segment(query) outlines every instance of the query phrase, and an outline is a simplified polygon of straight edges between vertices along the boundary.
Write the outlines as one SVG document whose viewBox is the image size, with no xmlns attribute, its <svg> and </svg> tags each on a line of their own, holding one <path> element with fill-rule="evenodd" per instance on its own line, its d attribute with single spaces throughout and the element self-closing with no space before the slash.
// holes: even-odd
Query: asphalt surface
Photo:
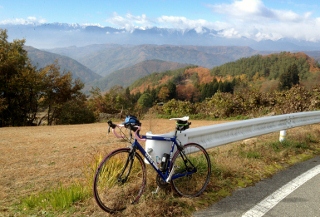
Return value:
<svg viewBox="0 0 320 217">
<path fill-rule="evenodd" d="M 320 155 L 314 158 L 302 163 L 292 166 L 287 169 L 276 174 L 272 177 L 261 181 L 254 186 L 237 190 L 230 196 L 221 200 L 205 210 L 194 213 L 193 217 L 206 217 L 210 216 L 233 217 L 241 216 L 245 213 L 250 210 L 256 205 L 285 185 L 302 174 L 319 165 L 320 165 Z M 262 216 L 269 217 L 279 216 L 283 217 L 287 216 L 294 217 L 320 217 L 320 173 L 296 189 L 282 200 L 270 210 Z"/>
<path fill-rule="evenodd" d="M 304 216 L 313 217 L 320 216 L 320 175 L 316 176 L 297 189 L 280 203 L 263 216 L 269 217 L 274 216 L 289 216 L 296 217 L 294 216 L 300 217 Z"/>
</svg>

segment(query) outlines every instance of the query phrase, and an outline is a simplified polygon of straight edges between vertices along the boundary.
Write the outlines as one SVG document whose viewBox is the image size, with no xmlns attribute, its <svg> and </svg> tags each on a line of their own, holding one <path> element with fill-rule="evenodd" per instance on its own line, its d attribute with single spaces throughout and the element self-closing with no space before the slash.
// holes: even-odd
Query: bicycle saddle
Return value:
<svg viewBox="0 0 320 217">
<path fill-rule="evenodd" d="M 185 116 L 181 118 L 171 118 L 170 120 L 184 121 L 188 121 L 189 120 L 189 116 Z"/>
<path fill-rule="evenodd" d="M 180 132 L 185 130 L 189 128 L 189 125 L 191 125 L 191 122 L 188 122 L 189 118 L 189 116 L 185 116 L 181 118 L 172 118 L 169 120 L 176 120 L 176 130 L 180 131 Z"/>
</svg>

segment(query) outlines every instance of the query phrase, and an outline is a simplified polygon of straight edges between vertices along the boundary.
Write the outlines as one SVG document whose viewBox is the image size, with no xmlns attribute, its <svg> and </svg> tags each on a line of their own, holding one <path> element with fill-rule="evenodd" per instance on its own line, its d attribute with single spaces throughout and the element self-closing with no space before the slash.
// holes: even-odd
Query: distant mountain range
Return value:
<svg viewBox="0 0 320 217">
<path fill-rule="evenodd" d="M 114 86 L 119 85 L 123 87 L 128 87 L 137 80 L 141 78 L 149 75 L 153 73 L 157 73 L 184 68 L 190 64 L 184 64 L 159 60 L 145 60 L 141 62 L 129 67 L 118 70 L 100 79 L 93 82 L 87 84 L 85 88 L 85 92 L 91 89 L 91 87 L 97 87 L 101 90 L 108 90 Z"/>
<path fill-rule="evenodd" d="M 223 46 L 185 46 L 163 45 L 140 45 L 96 44 L 82 47 L 70 47 L 41 50 L 27 46 L 28 55 L 32 62 L 37 68 L 41 68 L 58 60 L 61 70 L 72 72 L 75 78 L 80 78 L 86 85 L 85 90 L 87 91 L 93 86 L 99 87 L 103 91 L 107 90 L 115 85 L 120 85 L 124 87 L 130 86 L 135 80 L 155 72 L 163 72 L 185 67 L 188 65 L 194 65 L 204 67 L 210 69 L 228 62 L 232 62 L 241 58 L 259 54 L 267 54 L 272 52 L 265 52 L 253 50 L 249 47 Z M 308 51 L 307 54 L 319 61 L 320 59 L 320 51 Z"/>
<path fill-rule="evenodd" d="M 115 71 L 135 65 L 146 60 L 159 60 L 184 64 L 189 64 L 210 68 L 220 65 L 224 63 L 236 60 L 243 57 L 251 56 L 255 54 L 262 53 L 248 47 L 204 46 L 185 46 L 163 45 L 127 45 L 105 44 L 103 45 L 93 45 L 82 47 L 71 47 L 51 49 L 46 51 L 67 56 L 76 60 L 101 76 L 106 76 Z"/>
<path fill-rule="evenodd" d="M 320 42 L 311 42 L 292 39 L 287 38 L 283 38 L 277 41 L 266 40 L 258 41 L 243 37 L 239 38 L 229 38 L 223 37 L 214 29 L 203 28 L 200 34 L 194 29 L 185 30 L 169 28 L 159 28 L 155 27 L 143 29 L 138 28 L 128 31 L 125 29 L 118 29 L 110 27 L 90 26 L 85 26 L 77 24 L 48 23 L 46 24 L 37 24 L 19 25 L 1 24 L 0 28 L 8 30 L 9 39 L 26 39 L 26 44 L 38 48 L 50 48 L 76 46 L 84 46 L 94 44 L 119 44 L 123 45 L 128 44 L 134 45 L 145 44 L 151 44 L 162 45 L 166 44 L 175 45 L 217 46 L 248 46 L 255 50 L 264 51 L 309 51 L 320 50 Z"/>
</svg>

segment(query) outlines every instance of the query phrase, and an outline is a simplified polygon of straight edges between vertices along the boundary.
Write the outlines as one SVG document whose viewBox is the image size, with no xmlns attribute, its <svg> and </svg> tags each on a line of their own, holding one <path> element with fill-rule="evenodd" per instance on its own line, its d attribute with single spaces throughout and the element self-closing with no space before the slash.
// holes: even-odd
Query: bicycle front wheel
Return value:
<svg viewBox="0 0 320 217">
<path fill-rule="evenodd" d="M 146 185 L 146 168 L 142 158 L 138 153 L 132 153 L 129 148 L 122 148 L 114 151 L 105 157 L 100 164 L 96 172 L 94 179 L 94 196 L 100 208 L 107 212 L 112 213 L 124 210 L 129 204 L 133 204 L 137 202 L 141 196 Z"/>
<path fill-rule="evenodd" d="M 177 193 L 182 196 L 189 197 L 195 197 L 200 195 L 204 191 L 208 184 L 210 179 L 211 171 L 211 164 L 209 156 L 205 149 L 201 145 L 194 143 L 189 143 L 184 145 L 181 151 L 178 150 L 173 157 L 171 169 L 174 167 L 174 174 L 172 177 L 171 182 L 172 186 Z"/>
</svg>

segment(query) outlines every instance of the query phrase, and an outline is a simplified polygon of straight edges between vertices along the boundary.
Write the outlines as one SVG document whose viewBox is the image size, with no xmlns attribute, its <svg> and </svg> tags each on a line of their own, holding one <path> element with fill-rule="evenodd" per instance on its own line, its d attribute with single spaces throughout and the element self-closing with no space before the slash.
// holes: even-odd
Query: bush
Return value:
<svg viewBox="0 0 320 217">
<path fill-rule="evenodd" d="M 173 99 L 163 105 L 162 110 L 165 115 L 183 116 L 188 115 L 196 114 L 195 104 L 192 103 L 188 101 L 181 101 Z"/>
<path fill-rule="evenodd" d="M 84 102 L 73 100 L 65 103 L 60 110 L 61 112 L 58 117 L 56 124 L 79 124 L 92 123 L 95 121 L 95 117 L 93 112 L 87 108 L 87 107 Z"/>
</svg>

